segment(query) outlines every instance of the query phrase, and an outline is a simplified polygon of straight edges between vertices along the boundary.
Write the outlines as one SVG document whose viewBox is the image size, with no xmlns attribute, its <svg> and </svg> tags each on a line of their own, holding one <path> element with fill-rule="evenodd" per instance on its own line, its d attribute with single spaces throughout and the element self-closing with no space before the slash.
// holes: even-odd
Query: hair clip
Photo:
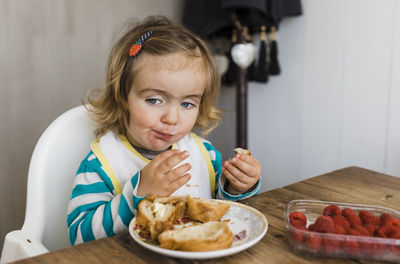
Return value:
<svg viewBox="0 0 400 264">
<path fill-rule="evenodd" d="M 131 46 L 129 53 L 130 54 L 128 55 L 133 57 L 139 54 L 144 44 L 151 35 L 152 35 L 153 31 L 150 31 L 141 36 L 137 42 Z"/>
</svg>

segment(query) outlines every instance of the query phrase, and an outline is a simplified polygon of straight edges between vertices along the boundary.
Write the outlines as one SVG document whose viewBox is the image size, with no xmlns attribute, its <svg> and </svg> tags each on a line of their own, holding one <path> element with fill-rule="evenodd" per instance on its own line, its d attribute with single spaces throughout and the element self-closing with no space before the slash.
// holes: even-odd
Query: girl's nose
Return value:
<svg viewBox="0 0 400 264">
<path fill-rule="evenodd" d="M 175 107 L 173 106 L 169 106 L 171 107 L 166 108 L 166 110 L 163 114 L 161 120 L 164 123 L 171 125 L 173 125 L 177 123 L 179 119 L 179 110 Z"/>
</svg>

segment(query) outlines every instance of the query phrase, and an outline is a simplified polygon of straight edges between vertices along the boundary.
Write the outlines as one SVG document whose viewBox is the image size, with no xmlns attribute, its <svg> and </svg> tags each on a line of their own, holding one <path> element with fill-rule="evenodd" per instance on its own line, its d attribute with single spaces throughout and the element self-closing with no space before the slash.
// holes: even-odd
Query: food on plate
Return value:
<svg viewBox="0 0 400 264">
<path fill-rule="evenodd" d="M 150 195 L 149 199 L 145 199 L 140 202 L 138 206 L 138 214 L 136 219 L 136 223 L 144 228 L 148 229 L 153 240 L 156 240 L 159 234 L 163 231 L 173 229 L 173 223 L 178 220 L 184 217 L 187 205 L 186 200 L 182 197 L 160 198 L 154 198 Z"/>
<path fill-rule="evenodd" d="M 160 246 L 167 249 L 190 251 L 209 251 L 229 248 L 232 244 L 234 237 L 226 222 L 210 221 L 205 223 L 191 226 L 176 230 L 169 230 L 164 232 L 159 235 Z"/>
<path fill-rule="evenodd" d="M 172 249 L 192 251 L 202 251 L 222 249 L 231 246 L 233 239 L 233 235 L 226 222 L 220 222 L 221 218 L 228 212 L 231 204 L 218 202 L 213 200 L 180 196 L 163 198 L 150 195 L 139 203 L 134 230 L 138 233 L 141 238 L 149 242 L 159 242 L 161 247 Z"/>
<path fill-rule="evenodd" d="M 191 219 L 202 222 L 215 221 L 219 221 L 226 213 L 230 209 L 230 205 L 226 203 L 220 203 L 212 200 L 208 200 L 199 198 L 193 198 L 187 197 L 187 209 L 186 216 Z"/>
<path fill-rule="evenodd" d="M 238 147 L 239 148 L 235 148 L 234 150 L 236 153 L 243 154 L 251 155 L 251 151 L 249 150 Z"/>
</svg>

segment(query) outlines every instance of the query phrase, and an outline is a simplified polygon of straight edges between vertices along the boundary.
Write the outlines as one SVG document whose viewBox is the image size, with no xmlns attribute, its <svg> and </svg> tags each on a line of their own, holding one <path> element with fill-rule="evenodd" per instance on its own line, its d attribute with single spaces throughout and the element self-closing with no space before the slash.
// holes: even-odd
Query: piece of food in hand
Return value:
<svg viewBox="0 0 400 264">
<path fill-rule="evenodd" d="M 251 151 L 246 149 L 241 148 L 239 147 L 240 148 L 235 148 L 234 150 L 236 153 L 243 154 L 251 155 Z"/>
<path fill-rule="evenodd" d="M 162 248 L 186 251 L 210 251 L 228 248 L 232 245 L 234 237 L 226 222 L 211 221 L 206 223 L 191 226 L 177 230 L 171 230 L 163 232 L 159 235 L 158 239 Z"/>
<path fill-rule="evenodd" d="M 202 222 L 214 221 L 218 221 L 226 214 L 230 207 L 230 204 L 226 203 L 222 203 L 211 200 L 207 200 L 199 198 L 193 198 L 187 197 L 187 207 L 186 216 L 191 219 Z"/>
</svg>

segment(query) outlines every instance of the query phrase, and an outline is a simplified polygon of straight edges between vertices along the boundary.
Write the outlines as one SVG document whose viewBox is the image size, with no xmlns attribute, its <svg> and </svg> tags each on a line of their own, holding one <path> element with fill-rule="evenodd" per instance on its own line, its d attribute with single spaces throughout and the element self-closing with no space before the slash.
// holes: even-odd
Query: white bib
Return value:
<svg viewBox="0 0 400 264">
<path fill-rule="evenodd" d="M 115 189 L 115 193 L 118 194 L 122 192 L 122 188 L 127 181 L 130 181 L 133 176 L 147 165 L 150 161 L 137 152 L 128 141 L 125 136 L 119 135 L 109 131 L 107 134 L 92 142 L 91 147 L 92 150 L 102 164 L 103 169 L 107 174 L 111 180 Z M 186 163 L 190 163 L 192 167 L 190 171 L 191 177 L 189 181 L 174 192 L 171 196 L 181 196 L 189 195 L 193 197 L 212 198 L 215 186 L 215 173 L 208 153 L 199 137 L 191 132 L 173 146 L 181 151 L 188 150 L 189 157 L 176 166 Z"/>
</svg>

